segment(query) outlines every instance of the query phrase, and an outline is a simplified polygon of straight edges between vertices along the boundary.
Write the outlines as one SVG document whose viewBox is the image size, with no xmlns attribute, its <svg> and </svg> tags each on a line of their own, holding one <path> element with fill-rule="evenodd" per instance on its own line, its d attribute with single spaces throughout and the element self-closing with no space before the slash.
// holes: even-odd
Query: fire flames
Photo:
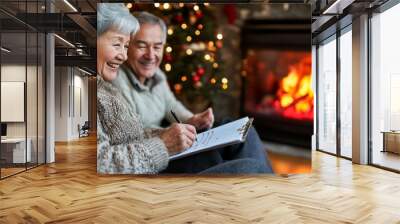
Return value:
<svg viewBox="0 0 400 224">
<path fill-rule="evenodd" d="M 273 103 L 273 106 L 276 110 L 281 112 L 283 116 L 298 119 L 302 119 L 313 120 L 313 98 L 314 94 L 311 88 L 311 56 L 308 56 L 303 59 L 297 64 L 290 66 L 289 73 L 281 80 L 277 96 Z"/>
</svg>

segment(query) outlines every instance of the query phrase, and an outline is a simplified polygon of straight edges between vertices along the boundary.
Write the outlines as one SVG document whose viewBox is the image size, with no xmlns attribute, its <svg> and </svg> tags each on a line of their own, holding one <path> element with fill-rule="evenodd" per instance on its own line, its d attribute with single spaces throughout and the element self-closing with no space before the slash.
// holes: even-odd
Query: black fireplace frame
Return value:
<svg viewBox="0 0 400 224">
<path fill-rule="evenodd" d="M 307 51 L 311 52 L 312 47 L 311 22 L 311 16 L 310 19 L 250 19 L 245 21 L 241 33 L 241 55 L 244 58 L 248 49 L 271 49 L 276 50 Z M 254 124 L 261 138 L 265 140 L 283 143 L 309 148 L 311 148 L 311 139 L 313 132 L 313 122 L 308 120 L 300 120 L 283 117 L 284 116 L 276 114 L 267 115 L 255 112 L 246 111 L 245 106 L 247 83 L 246 76 L 241 76 L 241 83 L 240 112 L 241 116 L 250 116 L 255 118 Z"/>
</svg>

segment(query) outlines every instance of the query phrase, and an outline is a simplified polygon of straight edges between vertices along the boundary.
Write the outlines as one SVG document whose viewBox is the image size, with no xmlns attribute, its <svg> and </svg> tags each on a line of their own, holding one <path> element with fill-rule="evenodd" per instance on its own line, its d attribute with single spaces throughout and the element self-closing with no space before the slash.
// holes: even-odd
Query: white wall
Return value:
<svg viewBox="0 0 400 224">
<path fill-rule="evenodd" d="M 79 133 L 77 128 L 78 124 L 83 125 L 85 121 L 88 121 L 88 78 L 86 77 L 82 77 L 80 72 L 79 70 L 75 70 L 74 81 L 73 85 L 74 85 L 73 97 L 74 101 L 73 106 L 74 104 L 74 108 L 72 108 L 72 115 L 73 117 L 71 126 L 73 127 L 71 131 L 72 136 L 74 136 L 78 137 Z M 79 72 L 78 74 L 77 76 L 77 71 Z"/>
<path fill-rule="evenodd" d="M 68 68 L 66 67 L 56 67 L 55 70 L 55 128 L 55 141 L 68 141 L 68 116 L 69 118 L 68 109 L 68 99 L 69 101 L 68 90 L 69 81 Z"/>
<path fill-rule="evenodd" d="M 67 141 L 79 138 L 78 128 L 78 124 L 83 125 L 88 119 L 88 78 L 84 76 L 80 71 L 75 68 L 69 67 L 56 67 L 56 76 L 55 107 L 55 141 Z"/>
<path fill-rule="evenodd" d="M 36 67 L 32 66 L 27 66 L 27 68 L 23 65 L 1 65 L 1 81 L 11 81 L 26 82 L 25 78 L 26 74 L 26 68 L 28 73 L 29 74 L 36 74 Z M 25 137 L 25 122 L 7 122 L 7 137 Z M 36 96 L 36 89 L 28 88 L 27 91 L 27 103 L 35 102 Z M 36 114 L 31 113 L 27 113 L 27 118 L 29 122 L 36 121 Z M 36 80 L 33 84 L 30 80 L 30 84 L 36 85 Z M 28 128 L 33 127 L 33 125 L 28 125 Z M 1 108 L 1 110 L 7 110 L 7 108 Z M 36 109 L 36 104 L 30 106 L 34 106 Z M 30 133 L 29 129 L 27 133 Z M 36 131 L 36 126 L 34 128 Z M 32 90 L 33 92 L 29 91 Z"/>
<path fill-rule="evenodd" d="M 12 138 L 24 138 L 25 134 L 32 144 L 29 146 L 31 149 L 32 161 L 35 162 L 37 157 L 40 163 L 44 163 L 44 152 L 45 148 L 44 135 L 45 134 L 44 127 L 45 124 L 43 108 L 44 109 L 44 88 L 42 68 L 30 65 L 27 66 L 19 64 L 2 64 L 1 69 L 2 81 L 22 82 L 26 83 L 26 104 L 22 108 L 22 113 L 26 113 L 27 116 L 26 121 L 20 122 L 7 122 L 7 137 Z M 2 107 L 1 110 L 12 110 L 8 107 Z M 2 95 L 2 98 L 7 96 Z M 7 111 L 12 113 L 14 111 Z"/>
</svg>

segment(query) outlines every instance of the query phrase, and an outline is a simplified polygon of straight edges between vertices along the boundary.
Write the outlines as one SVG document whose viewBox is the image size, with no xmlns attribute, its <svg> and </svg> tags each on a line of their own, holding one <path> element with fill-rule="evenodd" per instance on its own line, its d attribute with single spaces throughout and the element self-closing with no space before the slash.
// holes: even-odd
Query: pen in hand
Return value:
<svg viewBox="0 0 400 224">
<path fill-rule="evenodd" d="M 182 123 L 177 117 L 175 113 L 171 110 L 171 113 L 174 118 L 175 119 L 177 123 Z M 197 135 L 195 138 L 196 142 L 197 140 Z"/>
</svg>

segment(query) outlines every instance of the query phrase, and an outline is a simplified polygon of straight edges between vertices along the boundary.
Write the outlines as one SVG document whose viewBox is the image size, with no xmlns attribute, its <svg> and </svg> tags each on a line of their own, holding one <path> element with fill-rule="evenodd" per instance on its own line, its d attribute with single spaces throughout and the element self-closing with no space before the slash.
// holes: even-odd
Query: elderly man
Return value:
<svg viewBox="0 0 400 224">
<path fill-rule="evenodd" d="M 209 128 L 213 125 L 214 117 L 211 107 L 202 113 L 193 114 L 182 105 L 175 97 L 168 85 L 165 74 L 159 68 L 163 55 L 164 46 L 166 41 L 166 24 L 159 18 L 146 12 L 142 12 L 135 15 L 142 27 L 131 42 L 128 51 L 128 59 L 124 66 L 121 67 L 118 78 L 114 83 L 124 94 L 127 100 L 138 114 L 141 115 L 145 127 L 161 127 L 161 122 L 165 119 L 171 123 L 176 122 L 171 113 L 172 109 L 180 121 L 195 126 L 197 130 Z"/>
<path fill-rule="evenodd" d="M 161 126 L 161 122 L 164 118 L 172 123 L 175 122 L 171 109 L 175 112 L 177 117 L 186 124 L 193 125 L 197 130 L 202 129 L 209 128 L 213 125 L 214 119 L 213 113 L 211 108 L 201 113 L 193 114 L 184 107 L 175 97 L 168 85 L 165 75 L 159 68 L 163 54 L 163 51 L 166 40 L 166 25 L 161 19 L 147 12 L 141 12 L 134 15 L 140 23 L 140 28 L 136 35 L 131 39 L 128 50 L 128 59 L 119 71 L 118 78 L 112 82 L 122 93 L 124 97 L 133 110 L 139 115 L 145 127 L 152 128 L 157 128 Z M 249 132 L 245 143 L 203 153 L 172 161 L 168 164 L 168 168 L 163 172 L 172 173 L 197 173 L 207 169 L 211 172 L 248 173 L 253 172 L 251 166 L 258 164 L 257 172 L 266 173 L 271 173 L 272 169 L 266 156 L 263 145 L 255 129 L 251 128 Z M 210 167 L 219 167 L 214 170 Z M 164 144 L 169 145 L 168 141 Z"/>
</svg>

